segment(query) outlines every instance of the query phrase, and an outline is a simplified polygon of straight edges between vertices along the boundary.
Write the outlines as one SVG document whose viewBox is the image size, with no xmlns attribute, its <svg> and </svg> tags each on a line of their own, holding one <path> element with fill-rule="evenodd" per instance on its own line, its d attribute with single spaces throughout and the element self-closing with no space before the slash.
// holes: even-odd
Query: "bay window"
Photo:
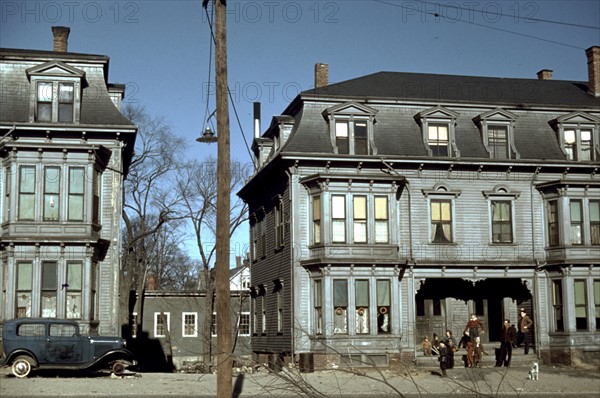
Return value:
<svg viewBox="0 0 600 398">
<path fill-rule="evenodd" d="M 388 196 L 375 196 L 375 243 L 389 243 L 389 232 L 388 209 Z"/>
<path fill-rule="evenodd" d="M 32 269 L 32 261 L 23 261 L 17 263 L 17 273 L 16 296 L 16 316 L 17 318 L 33 316 L 32 311 L 32 280 L 33 276 Z"/>
<path fill-rule="evenodd" d="M 356 334 L 369 334 L 369 329 L 370 318 L 369 315 L 369 297 L 370 293 L 368 280 L 362 280 L 360 279 L 355 281 L 355 306 L 356 328 Z"/>
<path fill-rule="evenodd" d="M 333 195 L 331 199 L 331 217 L 332 221 L 331 225 L 332 233 L 332 242 L 337 243 L 346 243 L 346 208 L 345 203 L 346 197 L 342 195 Z"/>
<path fill-rule="evenodd" d="M 57 272 L 57 263 L 50 261 L 43 261 L 42 264 L 41 293 L 41 307 L 42 317 L 57 317 L 57 281 L 58 277 Z"/>
<path fill-rule="evenodd" d="M 353 196 L 353 211 L 354 233 L 354 243 L 367 243 L 367 196 Z"/>
<path fill-rule="evenodd" d="M 348 334 L 348 321 L 347 317 L 348 301 L 348 281 L 344 279 L 333 279 L 333 318 L 334 334 Z"/>
</svg>

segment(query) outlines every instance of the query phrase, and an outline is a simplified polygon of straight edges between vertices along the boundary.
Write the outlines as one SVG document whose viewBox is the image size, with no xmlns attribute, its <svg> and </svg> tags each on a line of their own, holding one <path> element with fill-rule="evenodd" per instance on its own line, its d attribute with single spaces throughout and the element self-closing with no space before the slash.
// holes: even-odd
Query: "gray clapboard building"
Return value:
<svg viewBox="0 0 600 398">
<path fill-rule="evenodd" d="M 0 97 L 0 161 L 0 285 L 2 289 L 0 303 L 0 320 L 26 316 L 77 319 L 85 332 L 119 335 L 121 330 L 118 315 L 118 289 L 121 235 L 120 228 L 123 183 L 132 157 L 137 128 L 119 112 L 126 86 L 108 83 L 109 61 L 108 56 L 73 53 L 68 51 L 67 41 L 70 29 L 66 27 L 54 27 L 54 51 L 0 49 L 0 79 L 2 86 Z"/>
<path fill-rule="evenodd" d="M 329 85 L 327 64 L 315 65 L 315 88 L 300 93 L 262 134 L 255 132 L 254 145 L 256 172 L 238 194 L 249 204 L 251 250 L 252 318 L 252 350 L 257 360 L 299 360 L 301 366 L 320 368 L 366 364 L 392 366 L 416 359 L 423 336 L 442 335 L 448 329 L 460 338 L 471 313 L 477 314 L 485 326 L 484 342 L 498 342 L 503 317 L 516 324 L 519 308 L 525 307 L 533 321 L 534 353 L 546 362 L 576 363 L 600 360 L 600 136 L 600 46 L 587 49 L 588 81 L 556 81 L 549 70 L 539 71 L 537 79 L 479 77 L 413 73 L 381 72 Z"/>
</svg>

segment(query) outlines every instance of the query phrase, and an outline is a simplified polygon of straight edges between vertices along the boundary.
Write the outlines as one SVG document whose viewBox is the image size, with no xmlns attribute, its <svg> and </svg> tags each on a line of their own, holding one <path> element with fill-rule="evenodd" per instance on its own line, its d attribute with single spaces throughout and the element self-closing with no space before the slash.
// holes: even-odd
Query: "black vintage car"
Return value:
<svg viewBox="0 0 600 398">
<path fill-rule="evenodd" d="M 46 318 L 18 318 L 4 321 L 3 325 L 2 340 L 4 355 L 0 362 L 1 366 L 11 366 L 13 375 L 20 378 L 28 376 L 33 369 L 110 370 L 120 376 L 128 367 L 136 364 L 132 353 L 126 349 L 126 341 L 120 337 L 86 336 L 81 335 L 77 321 Z"/>
</svg>

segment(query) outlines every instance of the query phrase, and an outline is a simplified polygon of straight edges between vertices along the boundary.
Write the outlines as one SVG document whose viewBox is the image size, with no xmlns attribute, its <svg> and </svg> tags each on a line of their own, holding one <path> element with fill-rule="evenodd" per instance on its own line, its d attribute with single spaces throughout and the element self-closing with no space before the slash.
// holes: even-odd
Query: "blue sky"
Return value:
<svg viewBox="0 0 600 398">
<path fill-rule="evenodd" d="M 527 78 L 534 78 L 540 69 L 553 69 L 553 79 L 587 81 L 587 64 L 584 49 L 600 43 L 600 2 L 596 0 L 492 1 L 450 1 L 350 0 L 242 1 L 228 0 L 228 49 L 229 83 L 234 105 L 241 122 L 239 127 L 233 107 L 230 111 L 232 158 L 246 164 L 250 159 L 244 140 L 250 145 L 253 136 L 252 103 L 259 100 L 262 105 L 262 126 L 264 131 L 273 116 L 281 113 L 298 92 L 312 88 L 314 81 L 314 63 L 329 63 L 329 82 L 333 83 L 380 71 L 394 71 Z M 209 81 L 210 33 L 208 21 L 200 0 L 172 1 L 19 1 L 0 0 L 0 47 L 52 50 L 51 25 L 70 26 L 69 51 L 110 56 L 110 82 L 127 84 L 126 102 L 140 102 L 153 116 L 163 116 L 177 134 L 189 141 L 188 156 L 202 159 L 210 155 L 216 158 L 216 146 L 196 143 L 195 138 L 199 136 L 205 125 L 207 96 L 210 112 L 214 109 L 214 56 Z M 247 239 L 244 231 L 232 243 L 232 250 L 242 251 Z"/>
</svg>

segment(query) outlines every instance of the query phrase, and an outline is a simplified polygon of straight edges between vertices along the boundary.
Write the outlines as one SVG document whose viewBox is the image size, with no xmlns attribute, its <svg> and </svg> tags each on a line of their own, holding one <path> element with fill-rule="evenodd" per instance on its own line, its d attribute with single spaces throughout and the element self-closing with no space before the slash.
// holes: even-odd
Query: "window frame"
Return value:
<svg viewBox="0 0 600 398">
<path fill-rule="evenodd" d="M 60 166 L 50 165 L 45 165 L 43 168 L 43 203 L 42 219 L 46 222 L 58 221 L 61 220 L 61 179 L 62 169 Z M 48 171 L 52 169 L 57 170 L 56 178 L 58 187 L 53 190 L 49 190 L 49 178 Z M 56 207 L 56 217 L 52 218 L 48 213 L 47 205 L 52 208 Z M 57 200 L 53 200 L 55 196 Z"/>
<path fill-rule="evenodd" d="M 83 306 L 83 288 L 84 284 L 83 280 L 84 274 L 84 267 L 82 261 L 72 261 L 70 260 L 66 262 L 66 267 L 67 283 L 64 287 L 66 292 L 65 295 L 65 315 L 67 319 L 82 319 L 83 311 L 82 304 Z M 71 266 L 78 266 L 79 268 L 78 276 L 72 277 L 72 270 Z M 69 311 L 70 301 L 68 296 L 75 296 L 71 298 L 71 303 L 74 303 L 73 311 Z M 79 302 L 79 312 L 75 311 L 76 305 Z M 80 284 L 76 286 L 75 281 Z M 68 316 L 71 312 L 72 316 Z"/>
<path fill-rule="evenodd" d="M 72 66 L 60 61 L 50 61 L 27 69 L 26 74 L 30 81 L 30 93 L 29 122 L 40 123 L 65 124 L 79 124 L 80 120 L 82 93 L 82 89 L 85 84 L 85 72 Z M 50 103 L 51 107 L 49 120 L 40 120 L 38 116 L 39 115 L 38 102 L 38 84 L 52 84 L 50 101 L 41 101 L 47 104 Z M 60 89 L 61 85 L 65 85 L 72 86 L 72 100 L 65 101 L 60 95 Z M 61 105 L 71 104 L 70 118 L 65 121 L 60 117 L 61 111 Z"/>
<path fill-rule="evenodd" d="M 348 243 L 348 222 L 347 203 L 346 205 L 347 198 L 347 194 L 336 194 L 331 195 L 330 205 L 331 223 L 331 242 L 335 244 L 338 243 Z M 343 231 L 343 237 L 341 236 Z"/>
<path fill-rule="evenodd" d="M 241 336 L 251 336 L 251 313 L 246 311 L 243 311 L 239 313 L 238 324 L 238 335 Z M 242 326 L 246 327 L 247 324 L 247 333 L 242 332 Z M 242 319 L 247 319 L 247 323 L 242 321 L 244 320 Z"/>
<path fill-rule="evenodd" d="M 348 317 L 349 295 L 349 284 L 347 278 L 334 278 L 332 281 L 332 304 L 333 334 L 347 335 L 349 332 Z"/>
<path fill-rule="evenodd" d="M 447 158 L 460 157 L 461 155 L 460 151 L 456 143 L 456 136 L 455 129 L 456 121 L 459 116 L 459 113 L 438 105 L 438 106 L 424 110 L 416 114 L 414 118 L 421 128 L 422 139 L 429 156 L 439 158 Z M 444 126 L 447 128 L 448 142 L 446 155 L 438 155 L 434 153 L 432 146 L 430 143 L 430 127 L 438 126 L 436 127 Z"/>
<path fill-rule="evenodd" d="M 198 335 L 198 313 L 196 312 L 182 312 L 182 337 L 197 337 Z M 187 316 L 193 316 L 193 322 L 192 333 L 187 333 L 187 329 L 188 331 L 190 324 L 186 322 L 188 320 Z"/>
<path fill-rule="evenodd" d="M 483 144 L 488 154 L 490 159 L 508 160 L 513 159 L 520 159 L 520 155 L 514 143 L 515 127 L 517 115 L 502 108 L 496 108 L 476 116 L 473 120 L 480 130 Z M 506 156 L 498 156 L 496 149 L 500 145 L 496 145 L 496 140 L 493 134 L 498 128 L 502 128 L 506 134 L 506 141 L 502 146 Z"/>
<path fill-rule="evenodd" d="M 452 198 L 434 197 L 429 199 L 429 243 L 436 244 L 450 244 L 454 243 L 454 202 Z M 449 231 L 450 235 L 448 241 L 439 240 L 436 238 L 438 229 L 438 223 L 441 228 L 442 233 L 445 237 L 444 225 L 449 225 Z M 439 220 L 434 220 L 434 211 L 433 204 L 440 205 L 439 213 L 442 218 Z M 442 206 L 443 204 L 447 204 L 449 208 L 449 220 L 443 220 L 443 214 L 444 212 Z"/>
<path fill-rule="evenodd" d="M 58 281 L 59 265 L 57 261 L 42 261 L 41 264 L 40 298 L 40 308 L 41 316 L 45 318 L 55 318 L 59 315 L 58 310 Z"/>
<path fill-rule="evenodd" d="M 374 139 L 374 132 L 375 116 L 378 111 L 366 105 L 354 101 L 350 101 L 325 109 L 322 114 L 328 121 L 332 148 L 335 154 L 345 155 L 362 156 L 377 155 L 377 150 Z M 364 134 L 358 135 L 362 123 L 365 124 Z M 346 127 L 344 133 L 337 127 L 343 125 Z M 364 145 L 357 144 L 364 141 Z M 345 139 L 337 138 L 339 137 L 346 137 Z M 364 151 L 359 149 L 364 147 Z"/>
<path fill-rule="evenodd" d="M 17 203 L 18 207 L 17 216 L 17 220 L 22 221 L 34 221 L 36 218 L 37 208 L 36 203 L 37 169 L 35 165 L 25 164 L 21 164 L 19 167 L 19 172 L 17 184 L 18 184 L 18 192 Z M 24 186 L 24 178 L 25 174 L 33 177 L 33 183 Z M 24 212 L 27 208 L 32 208 L 25 214 Z M 32 216 L 28 216 L 30 212 Z M 30 170 L 27 172 L 24 170 Z"/>
<path fill-rule="evenodd" d="M 551 199 L 546 202 L 546 223 L 548 240 L 547 241 L 549 247 L 555 247 L 560 245 L 560 218 L 559 203 L 558 199 Z"/>
<path fill-rule="evenodd" d="M 565 319 L 563 311 L 564 305 L 564 296 L 562 279 L 552 279 L 551 282 L 552 299 L 553 317 L 552 315 L 553 323 L 553 330 L 556 332 L 565 332 Z"/>
<path fill-rule="evenodd" d="M 588 331 L 590 323 L 588 317 L 588 299 L 587 294 L 588 290 L 587 285 L 587 279 L 575 278 L 573 281 L 573 290 L 574 300 L 573 298 L 574 307 L 575 325 L 576 331 Z M 578 292 L 578 286 L 582 286 L 583 290 L 582 292 Z M 578 316 L 580 311 L 583 311 L 583 316 Z"/>
<path fill-rule="evenodd" d="M 27 261 L 16 261 L 16 280 L 15 293 L 16 297 L 15 302 L 15 318 L 28 317 L 33 317 L 33 286 L 34 272 L 33 261 L 29 260 Z M 29 269 L 24 269 L 27 265 Z M 23 274 L 25 279 L 21 279 Z M 21 314 L 23 310 L 25 314 Z M 26 280 L 28 275 L 28 281 Z M 19 305 L 24 304 L 26 305 Z"/>
<path fill-rule="evenodd" d="M 323 213 L 321 195 L 311 195 L 312 209 L 312 240 L 313 244 L 322 244 L 322 219 Z"/>
<path fill-rule="evenodd" d="M 589 227 L 589 232 L 588 232 L 591 245 L 600 245 L 600 200 L 595 200 L 591 199 L 588 201 Z M 596 207 L 595 211 L 593 211 L 592 206 Z"/>
<path fill-rule="evenodd" d="M 280 249 L 284 247 L 285 241 L 285 232 L 284 227 L 285 223 L 284 218 L 284 210 L 283 201 L 281 197 L 276 199 L 274 211 L 274 224 L 275 232 L 274 230 L 275 240 L 275 250 Z"/>
<path fill-rule="evenodd" d="M 567 161 L 579 162 L 583 161 L 587 162 L 600 160 L 600 118 L 585 112 L 577 111 L 559 117 L 549 121 L 549 123 L 555 131 L 557 135 L 558 143 Z M 590 130 L 589 159 L 584 158 L 582 150 L 582 132 Z M 567 145 L 567 131 L 573 131 L 574 139 L 570 146 Z M 572 150 L 568 149 L 572 146 Z"/>
<path fill-rule="evenodd" d="M 570 198 L 568 203 L 569 209 L 569 245 L 583 245 L 585 241 L 585 235 L 583 207 L 583 200 L 579 198 Z M 578 206 L 578 214 L 574 214 L 580 219 L 578 220 L 574 220 L 573 204 Z M 579 229 L 579 233 L 575 233 L 575 229 Z"/>
<path fill-rule="evenodd" d="M 155 339 L 156 338 L 166 338 L 168 333 L 170 333 L 170 312 L 166 312 L 160 311 L 162 312 L 154 312 L 154 318 L 153 316 L 154 322 L 154 326 L 153 330 Z M 163 325 L 165 334 L 158 334 L 158 330 L 160 325 Z M 158 317 L 160 316 L 162 320 L 163 315 L 166 319 L 166 325 L 161 324 L 163 321 L 158 322 Z"/>
</svg>

